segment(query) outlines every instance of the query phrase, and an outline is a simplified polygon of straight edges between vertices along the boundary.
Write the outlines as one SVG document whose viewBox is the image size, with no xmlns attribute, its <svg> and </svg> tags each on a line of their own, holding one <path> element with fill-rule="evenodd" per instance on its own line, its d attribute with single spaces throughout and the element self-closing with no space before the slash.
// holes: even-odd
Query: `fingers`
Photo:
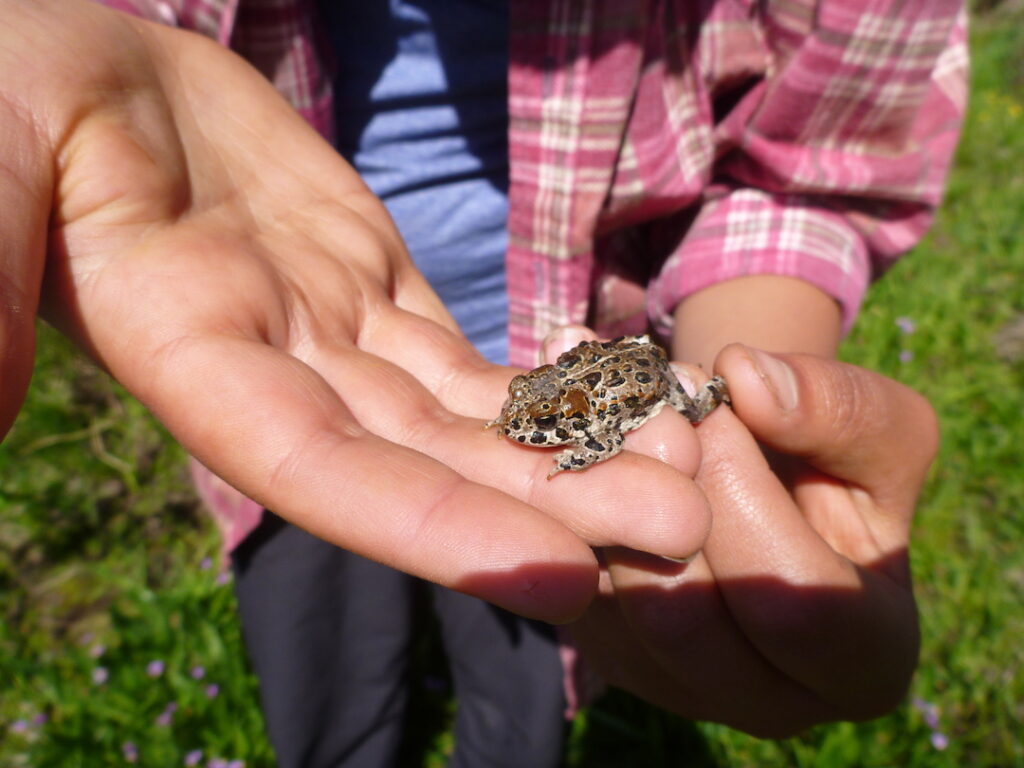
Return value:
<svg viewBox="0 0 1024 768">
<path fill-rule="evenodd" d="M 0 92 L 0 173 L 0 265 L 0 440 L 6 434 L 21 407 L 32 372 L 35 344 L 35 320 L 45 259 L 46 229 L 50 203 L 51 169 L 44 161 L 40 140 L 21 112 L 4 99 L 4 94 Z"/>
<path fill-rule="evenodd" d="M 396 368 L 410 373 L 452 413 L 487 421 L 496 415 L 507 393 L 508 383 L 517 370 L 488 363 L 461 333 L 440 322 L 434 322 L 410 310 L 399 309 L 380 313 L 373 321 L 364 323 L 359 338 L 360 348 L 394 364 Z M 425 300 L 402 295 L 402 303 L 408 305 L 422 304 Z"/>
<path fill-rule="evenodd" d="M 149 387 L 144 401 L 200 461 L 246 494 L 314 534 L 360 554 L 421 577 L 474 594 L 521 614 L 561 622 L 579 613 L 593 595 L 597 569 L 590 549 L 560 523 L 498 490 L 467 481 L 451 469 L 421 453 L 376 436 L 364 429 L 320 376 L 294 358 L 259 343 L 240 339 L 189 339 L 164 351 L 162 358 L 145 368 L 161 384 Z"/>
<path fill-rule="evenodd" d="M 685 566 L 618 548 L 603 551 L 611 579 L 614 583 L 614 598 L 608 596 L 606 588 L 580 621 L 571 627 L 591 663 L 611 682 L 685 717 L 720 722 L 763 737 L 784 737 L 815 722 L 840 716 L 836 709 L 770 663 L 755 645 L 739 630 L 702 557 Z"/>
<path fill-rule="evenodd" d="M 344 354 L 334 359 L 322 358 L 316 364 L 349 403 L 381 401 L 384 392 L 389 406 L 361 409 L 360 418 L 366 427 L 379 434 L 400 436 L 397 441 L 433 455 L 470 479 L 496 487 L 553 515 L 592 546 L 621 545 L 666 556 L 685 557 L 699 550 L 710 524 L 710 511 L 691 479 L 699 461 L 699 449 L 693 430 L 684 419 L 668 409 L 641 429 L 628 435 L 624 453 L 579 473 L 564 473 L 548 481 L 555 451 L 522 446 L 513 441 L 497 439 L 494 431 L 483 431 L 483 424 L 498 414 L 514 370 L 488 364 L 459 336 L 407 313 L 397 312 L 361 334 L 360 344 L 380 357 Z M 438 397 L 426 402 L 418 381 Z M 452 420 L 451 412 L 474 417 Z M 381 357 L 396 365 L 382 366 Z"/>
<path fill-rule="evenodd" d="M 43 255 L 19 248 L 16 254 L 0 254 L 0 441 L 7 434 L 23 403 L 32 373 L 35 347 L 35 317 Z M 7 235 L 0 224 L 0 240 Z M 0 172 L 0 187 L 4 183 Z"/>
<path fill-rule="evenodd" d="M 585 472 L 548 480 L 554 451 L 528 448 L 513 441 L 498 439 L 495 431 L 484 431 L 484 420 L 456 417 L 428 394 L 411 374 L 362 351 L 351 349 L 334 354 L 324 353 L 315 364 L 357 413 L 361 424 L 370 431 L 436 458 L 470 480 L 490 485 L 553 516 L 591 546 L 621 544 L 650 552 L 681 557 L 699 550 L 709 526 L 709 513 L 693 480 L 666 464 L 627 452 L 608 462 L 593 466 Z M 663 449 L 668 458 L 695 471 L 697 446 L 689 426 L 670 423 L 663 430 L 683 432 Z"/>
<path fill-rule="evenodd" d="M 836 552 L 808 522 L 766 462 L 752 436 L 729 410 L 718 410 L 696 429 L 703 444 L 703 461 L 697 479 L 714 513 L 714 524 L 700 557 L 686 566 L 642 560 L 635 553 L 609 552 L 609 570 L 621 609 L 646 652 L 696 696 L 694 708 L 707 707 L 710 715 L 756 733 L 776 735 L 821 719 L 874 717 L 890 709 L 901 698 L 916 662 L 917 636 L 913 599 L 909 590 L 871 569 L 857 567 Z M 741 702 L 728 702 L 700 692 L 717 683 L 747 691 Z M 855 502 L 838 494 L 827 502 L 837 518 L 858 518 Z M 743 397 L 743 387 L 732 398 Z"/>
<path fill-rule="evenodd" d="M 714 525 L 702 554 L 736 625 L 766 660 L 822 699 L 846 708 L 852 717 L 876 714 L 899 699 L 916 663 L 917 631 L 913 598 L 906 580 L 894 577 L 905 564 L 906 539 L 878 532 L 870 517 L 886 514 L 864 490 L 817 473 L 795 479 L 794 495 L 779 481 L 750 431 L 740 422 L 752 400 L 762 397 L 783 413 L 801 413 L 779 404 L 793 404 L 793 390 L 771 391 L 749 362 L 725 357 L 717 371 L 728 377 L 735 413 L 717 410 L 698 429 L 704 454 L 697 480 L 714 512 Z M 807 427 L 818 442 L 788 434 L 803 430 L 803 423 L 791 424 L 780 418 L 773 440 L 791 447 L 795 442 L 814 449 L 814 458 L 835 456 L 829 447 L 828 414 L 812 410 Z M 810 358 L 796 382 L 797 403 L 807 390 L 801 384 L 811 380 L 824 389 L 830 386 L 829 363 Z M 876 431 L 861 439 L 884 440 L 885 431 Z M 818 401 L 818 408 L 837 408 L 831 401 Z"/>
<path fill-rule="evenodd" d="M 818 472 L 864 489 L 882 511 L 881 517 L 871 519 L 891 537 L 904 541 L 914 504 L 938 444 L 938 428 L 934 412 L 923 397 L 897 382 L 873 372 L 839 362 L 803 355 L 772 355 L 734 344 L 723 351 L 716 362 L 716 371 L 725 375 L 735 393 L 734 410 L 756 439 L 779 452 L 804 458 Z"/>
</svg>

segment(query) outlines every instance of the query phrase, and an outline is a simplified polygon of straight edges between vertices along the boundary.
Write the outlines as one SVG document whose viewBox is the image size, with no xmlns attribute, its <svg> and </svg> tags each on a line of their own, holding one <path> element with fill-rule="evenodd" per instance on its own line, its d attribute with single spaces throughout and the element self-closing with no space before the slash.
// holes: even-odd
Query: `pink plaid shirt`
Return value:
<svg viewBox="0 0 1024 768">
<path fill-rule="evenodd" d="M 508 275 L 511 362 L 528 368 L 536 364 L 540 343 L 553 328 L 570 323 L 587 323 L 606 336 L 652 329 L 670 335 L 673 311 L 682 299 L 705 286 L 740 276 L 766 274 L 797 276 L 821 288 L 840 302 L 846 329 L 853 322 L 868 283 L 917 242 L 933 219 L 958 136 L 966 99 L 966 18 L 962 0 L 575 0 L 510 0 L 510 174 Z M 332 138 L 330 54 L 321 47 L 312 0 L 105 0 L 110 6 L 198 31 L 230 46 L 261 70 L 320 133 Z M 258 507 L 238 500 L 209 477 L 197 478 L 226 528 L 229 548 L 258 521 Z"/>
</svg>

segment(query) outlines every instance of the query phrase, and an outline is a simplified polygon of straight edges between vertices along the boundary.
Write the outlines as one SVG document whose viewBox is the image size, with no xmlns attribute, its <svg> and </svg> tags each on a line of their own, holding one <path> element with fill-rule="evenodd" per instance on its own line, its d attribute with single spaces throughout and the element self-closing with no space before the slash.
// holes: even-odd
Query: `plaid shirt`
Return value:
<svg viewBox="0 0 1024 768">
<path fill-rule="evenodd" d="M 536 364 L 540 343 L 551 329 L 569 323 L 588 323 L 604 336 L 645 331 L 670 334 L 674 308 L 690 293 L 731 278 L 757 274 L 794 275 L 818 286 L 839 301 L 847 329 L 856 315 L 868 282 L 917 242 L 933 219 L 958 136 L 966 100 L 966 17 L 962 0 L 532 0 L 510 0 L 510 174 L 508 275 L 511 362 L 528 368 Z M 109 5 L 159 22 L 193 29 L 229 46 L 258 67 L 323 136 L 332 138 L 330 56 L 316 32 L 314 0 L 103 0 Z M 258 507 L 234 496 L 200 471 L 196 482 L 226 530 L 229 548 L 258 522 Z"/>
<path fill-rule="evenodd" d="M 933 218 L 958 136 L 966 98 L 966 19 L 962 0 L 791 0 L 787 3 L 746 0 L 510 0 L 510 174 L 508 275 L 511 362 L 523 367 L 535 366 L 540 343 L 551 329 L 569 323 L 588 323 L 607 336 L 653 329 L 669 336 L 674 308 L 685 296 L 714 283 L 745 275 L 770 274 L 802 277 L 836 298 L 850 327 L 869 281 L 917 242 Z M 313 0 L 106 0 L 107 4 L 157 21 L 196 30 L 230 46 L 262 71 L 319 132 L 332 138 L 329 56 L 316 33 Z"/>
</svg>

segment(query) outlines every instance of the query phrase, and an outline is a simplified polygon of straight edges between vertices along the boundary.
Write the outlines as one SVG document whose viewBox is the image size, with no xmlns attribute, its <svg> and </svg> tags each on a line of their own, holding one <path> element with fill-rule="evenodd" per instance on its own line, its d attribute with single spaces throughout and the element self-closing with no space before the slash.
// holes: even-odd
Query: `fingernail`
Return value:
<svg viewBox="0 0 1024 768">
<path fill-rule="evenodd" d="M 795 409 L 798 403 L 798 394 L 796 377 L 792 369 L 784 362 L 772 355 L 750 348 L 751 359 L 761 379 L 772 395 L 780 409 L 784 411 L 791 411 Z"/>
<path fill-rule="evenodd" d="M 559 355 L 577 344 L 581 341 L 595 338 L 593 332 L 583 326 L 569 325 L 557 328 L 547 335 L 541 345 L 540 363 L 554 363 Z"/>
<path fill-rule="evenodd" d="M 670 363 L 671 370 L 676 376 L 688 396 L 692 398 L 697 396 L 698 391 L 698 387 L 689 373 L 683 366 L 674 363 Z"/>
<path fill-rule="evenodd" d="M 700 553 L 698 552 L 685 557 L 660 556 L 665 560 L 679 564 L 688 564 L 694 561 Z"/>
</svg>

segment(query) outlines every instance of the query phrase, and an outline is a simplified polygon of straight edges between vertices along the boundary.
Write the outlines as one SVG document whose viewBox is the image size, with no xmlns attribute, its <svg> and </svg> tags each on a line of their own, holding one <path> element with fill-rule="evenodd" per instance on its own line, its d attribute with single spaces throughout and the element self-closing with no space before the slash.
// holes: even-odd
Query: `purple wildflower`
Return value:
<svg viewBox="0 0 1024 768">
<path fill-rule="evenodd" d="M 947 748 L 949 744 L 949 740 L 947 736 L 939 730 L 940 720 L 940 711 L 937 705 L 920 697 L 914 697 L 912 701 L 913 707 L 920 712 L 925 723 L 931 731 L 929 739 L 934 749 L 942 751 Z"/>
<path fill-rule="evenodd" d="M 138 751 L 137 747 L 134 743 L 129 741 L 122 744 L 122 753 L 126 761 L 130 763 L 135 763 L 138 759 Z"/>
<path fill-rule="evenodd" d="M 219 573 L 216 579 L 216 584 L 220 586 L 227 585 L 230 581 L 231 577 L 229 572 L 225 570 Z"/>
<path fill-rule="evenodd" d="M 163 674 L 165 667 L 163 660 L 153 660 L 147 665 L 146 670 L 147 675 L 154 678 L 161 676 Z"/>
<path fill-rule="evenodd" d="M 93 658 L 98 658 L 104 654 L 107 648 L 102 644 L 97 643 L 90 647 L 89 651 L 89 655 Z"/>
<path fill-rule="evenodd" d="M 245 768 L 245 763 L 241 760 L 238 759 L 230 761 L 227 765 L 227 768 Z"/>
<path fill-rule="evenodd" d="M 94 684 L 99 685 L 105 684 L 109 678 L 109 670 L 105 667 L 99 666 L 94 669 L 92 673 L 92 680 Z"/>
<path fill-rule="evenodd" d="M 38 727 L 43 725 L 48 722 L 49 716 L 44 712 L 40 712 L 33 716 L 31 721 L 32 725 Z"/>
<path fill-rule="evenodd" d="M 921 700 L 921 704 L 918 708 L 922 714 L 923 720 L 930 729 L 937 730 L 939 726 L 939 712 L 938 708 L 935 704 Z"/>
<path fill-rule="evenodd" d="M 187 753 L 184 760 L 184 765 L 189 767 L 198 765 L 202 758 L 202 750 L 193 750 Z"/>
<path fill-rule="evenodd" d="M 163 727 L 170 726 L 172 722 L 174 713 L 178 710 L 178 703 L 172 701 L 167 704 L 161 714 L 156 719 L 156 724 Z"/>
<path fill-rule="evenodd" d="M 912 350 L 902 349 L 899 355 L 900 362 L 904 363 L 908 363 L 914 359 L 914 354 Z"/>
<path fill-rule="evenodd" d="M 23 719 L 18 719 L 11 724 L 10 729 L 12 732 L 21 734 L 26 733 L 29 729 L 29 722 Z"/>
<path fill-rule="evenodd" d="M 200 665 L 196 665 L 190 670 L 190 674 L 193 679 L 199 680 L 205 677 L 206 672 L 204 667 Z"/>
<path fill-rule="evenodd" d="M 914 320 L 906 316 L 901 316 L 895 319 L 895 323 L 899 328 L 902 333 L 908 335 L 914 333 L 916 329 L 916 324 Z"/>
<path fill-rule="evenodd" d="M 209 685 L 205 689 L 205 693 L 208 698 L 212 699 L 217 697 L 219 693 L 219 685 L 214 683 Z"/>
<path fill-rule="evenodd" d="M 212 558 L 208 557 L 204 557 L 200 562 L 199 566 L 201 570 L 208 570 L 212 567 L 213 563 Z"/>
</svg>

